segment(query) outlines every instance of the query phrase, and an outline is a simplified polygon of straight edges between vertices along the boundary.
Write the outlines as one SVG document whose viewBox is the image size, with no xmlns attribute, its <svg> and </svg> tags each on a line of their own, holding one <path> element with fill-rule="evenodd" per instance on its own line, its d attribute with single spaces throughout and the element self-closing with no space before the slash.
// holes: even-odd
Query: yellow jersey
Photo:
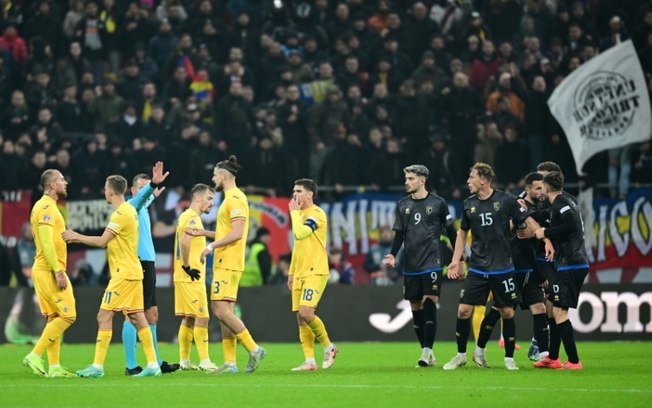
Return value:
<svg viewBox="0 0 652 408">
<path fill-rule="evenodd" d="M 318 275 L 328 275 L 329 271 L 328 258 L 326 249 L 327 233 L 328 228 L 326 214 L 318 205 L 313 205 L 305 209 L 298 211 L 300 216 L 301 224 L 311 228 L 313 232 L 303 239 L 297 239 L 296 234 L 294 237 L 294 244 L 289 274 L 295 277 L 302 277 Z M 293 225 L 293 229 L 298 226 Z"/>
<path fill-rule="evenodd" d="M 38 230 L 38 225 L 50 225 L 53 229 L 52 241 L 60 271 L 66 271 L 67 255 L 67 247 L 65 242 L 62 237 L 62 234 L 65 230 L 65 222 L 62 215 L 57 207 L 55 200 L 45 194 L 43 197 L 36 202 L 31 211 L 30 220 L 31 227 L 36 247 L 36 252 L 34 260 L 33 268 L 40 270 L 51 270 L 43 251 L 43 247 L 42 238 Z"/>
<path fill-rule="evenodd" d="M 180 242 L 186 228 L 194 228 L 203 229 L 203 225 L 199 214 L 189 207 L 179 217 L 175 236 L 174 255 L 174 269 L 173 282 L 193 282 L 191 278 L 185 272 L 182 268 L 183 264 L 183 258 L 181 253 Z M 205 276 L 205 264 L 201 263 L 200 256 L 206 245 L 206 237 L 191 237 L 190 249 L 188 257 L 188 264 L 192 269 L 196 269 L 200 271 L 200 278 L 197 282 L 204 284 Z"/>
<path fill-rule="evenodd" d="M 124 202 L 111 214 L 109 222 L 106 228 L 116 236 L 109 243 L 107 247 L 107 254 L 111 279 L 118 280 L 143 280 L 143 274 L 142 267 L 137 255 L 138 239 L 138 215 L 135 208 L 127 202 Z"/>
<path fill-rule="evenodd" d="M 238 187 L 224 191 L 224 198 L 218 210 L 215 238 L 217 240 L 221 239 L 232 231 L 232 226 L 231 222 L 243 218 L 245 222 L 243 234 L 241 239 L 229 245 L 215 249 L 214 254 L 213 269 L 225 269 L 239 271 L 244 271 L 246 245 L 249 226 L 249 207 L 247 197 Z"/>
</svg>

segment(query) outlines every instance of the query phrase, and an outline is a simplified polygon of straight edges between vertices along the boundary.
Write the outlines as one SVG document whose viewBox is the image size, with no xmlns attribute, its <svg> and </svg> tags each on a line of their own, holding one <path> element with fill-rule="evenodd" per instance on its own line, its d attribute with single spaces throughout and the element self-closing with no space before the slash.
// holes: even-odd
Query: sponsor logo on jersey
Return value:
<svg viewBox="0 0 652 408">
<path fill-rule="evenodd" d="M 405 214 L 408 215 L 410 214 L 410 208 L 406 208 L 405 210 Z"/>
<path fill-rule="evenodd" d="M 476 212 L 476 208 L 475 207 L 471 207 L 470 211 L 471 213 L 475 213 Z"/>
</svg>

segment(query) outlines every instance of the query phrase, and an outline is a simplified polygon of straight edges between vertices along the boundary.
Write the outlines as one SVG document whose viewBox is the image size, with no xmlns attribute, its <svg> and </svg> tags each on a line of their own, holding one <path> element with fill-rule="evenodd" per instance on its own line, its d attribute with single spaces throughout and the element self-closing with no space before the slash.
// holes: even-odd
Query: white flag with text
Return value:
<svg viewBox="0 0 652 408">
<path fill-rule="evenodd" d="M 633 44 L 628 40 L 607 50 L 583 64 L 562 81 L 555 89 L 548 101 L 551 112 L 565 132 L 574 158 L 578 175 L 582 173 L 582 167 L 593 155 L 601 151 L 648 140 L 651 134 L 652 120 L 649 95 L 645 78 Z"/>
</svg>

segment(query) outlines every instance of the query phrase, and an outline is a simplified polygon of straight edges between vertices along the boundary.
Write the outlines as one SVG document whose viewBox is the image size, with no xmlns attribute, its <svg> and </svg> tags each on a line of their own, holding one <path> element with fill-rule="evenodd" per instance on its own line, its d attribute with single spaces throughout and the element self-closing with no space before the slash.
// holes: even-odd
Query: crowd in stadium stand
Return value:
<svg viewBox="0 0 652 408">
<path fill-rule="evenodd" d="M 631 170 L 631 182 L 651 182 L 650 142 L 596 155 L 585 167 L 589 177 L 579 180 L 565 136 L 551 117 L 545 100 L 563 78 L 599 52 L 632 38 L 652 90 L 652 1 L 476 0 L 274 0 L 174 0 L 22 1 L 0 0 L 0 127 L 1 131 L 0 190 L 37 189 L 44 168 L 57 167 L 70 182 L 70 198 L 99 198 L 106 174 L 122 174 L 130 180 L 136 173 L 149 171 L 156 160 L 164 160 L 171 173 L 169 185 L 187 187 L 197 182 L 209 182 L 215 163 L 235 153 L 243 164 L 239 185 L 256 187 L 269 194 L 287 194 L 295 179 L 308 176 L 340 193 L 353 185 L 382 190 L 403 184 L 403 166 L 417 161 L 430 167 L 430 187 L 446 198 L 461 198 L 468 168 L 477 160 L 494 165 L 500 184 L 512 189 L 541 160 L 560 162 L 570 182 L 610 182 L 614 188 L 605 192 L 615 197 L 625 194 L 628 186 L 618 185 L 618 173 Z"/>
</svg>

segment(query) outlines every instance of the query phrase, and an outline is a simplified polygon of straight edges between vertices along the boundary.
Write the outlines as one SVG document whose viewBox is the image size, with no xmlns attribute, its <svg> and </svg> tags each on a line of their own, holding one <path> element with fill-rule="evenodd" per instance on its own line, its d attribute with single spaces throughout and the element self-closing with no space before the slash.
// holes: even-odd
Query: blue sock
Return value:
<svg viewBox="0 0 652 408">
<path fill-rule="evenodd" d="M 128 321 L 124 321 L 122 331 L 122 340 L 125 352 L 126 366 L 129 370 L 137 367 L 136 353 L 137 337 L 137 331 L 135 327 L 132 323 Z"/>
<path fill-rule="evenodd" d="M 162 364 L 162 360 L 160 356 L 158 348 L 157 333 L 157 325 L 155 324 L 150 324 L 150 327 L 152 334 L 153 343 L 156 354 L 157 359 L 159 366 Z"/>
</svg>

